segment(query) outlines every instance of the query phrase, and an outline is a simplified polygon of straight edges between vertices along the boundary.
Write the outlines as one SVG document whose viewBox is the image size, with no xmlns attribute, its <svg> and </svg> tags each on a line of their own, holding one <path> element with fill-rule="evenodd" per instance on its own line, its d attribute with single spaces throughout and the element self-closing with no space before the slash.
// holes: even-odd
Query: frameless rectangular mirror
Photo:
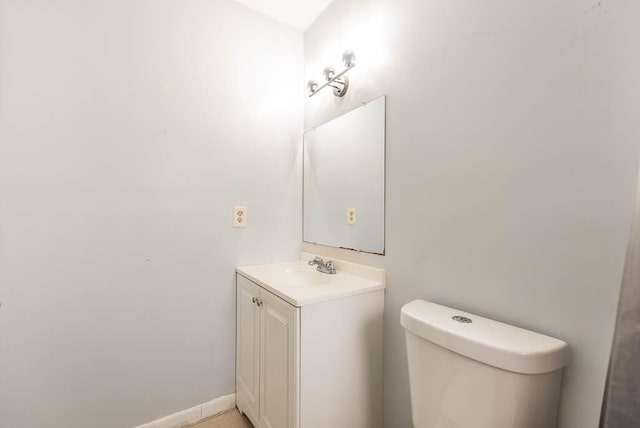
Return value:
<svg viewBox="0 0 640 428">
<path fill-rule="evenodd" d="M 386 98 L 383 96 L 312 130 L 304 135 L 304 241 L 384 255 L 385 173 L 385 112 Z"/>
</svg>

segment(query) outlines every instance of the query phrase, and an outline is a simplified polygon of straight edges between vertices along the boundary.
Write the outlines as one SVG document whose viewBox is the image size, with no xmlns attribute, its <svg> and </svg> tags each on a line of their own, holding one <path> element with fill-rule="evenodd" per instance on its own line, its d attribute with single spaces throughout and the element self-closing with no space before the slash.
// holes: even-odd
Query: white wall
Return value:
<svg viewBox="0 0 640 428">
<path fill-rule="evenodd" d="M 337 66 L 343 46 L 355 48 L 359 65 L 352 71 L 350 91 L 342 101 L 327 93 L 308 100 L 305 106 L 305 130 L 317 125 L 381 94 L 387 94 L 387 178 L 386 257 L 363 255 L 306 244 L 307 251 L 386 266 L 388 275 L 385 322 L 385 427 L 411 428 L 405 345 L 399 321 L 400 306 L 413 299 L 424 298 L 568 340 L 575 355 L 566 373 L 559 427 L 564 428 L 593 428 L 597 425 L 630 222 L 640 142 L 640 66 L 634 41 L 640 40 L 640 29 L 636 23 L 640 8 L 634 0 L 606 1 L 452 0 L 336 0 L 305 34 L 306 77 L 317 76 L 330 59 Z"/>
<path fill-rule="evenodd" d="M 0 317 L 0 427 L 124 427 L 146 422 L 234 391 L 235 294 L 234 267 L 238 265 L 296 258 L 301 240 L 302 34 L 281 26 L 230 0 L 138 0 L 92 1 L 0 0 Z M 231 228 L 233 204 L 248 205 L 250 226 L 244 230 Z"/>
</svg>

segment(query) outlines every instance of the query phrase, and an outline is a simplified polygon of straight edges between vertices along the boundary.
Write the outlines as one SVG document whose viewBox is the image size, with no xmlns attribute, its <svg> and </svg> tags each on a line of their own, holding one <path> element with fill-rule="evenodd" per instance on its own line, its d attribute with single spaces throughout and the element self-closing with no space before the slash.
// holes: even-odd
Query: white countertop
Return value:
<svg viewBox="0 0 640 428">
<path fill-rule="evenodd" d="M 236 272 L 259 285 L 293 305 L 297 307 L 374 291 L 385 289 L 385 270 L 333 259 L 336 268 L 337 274 L 328 274 L 317 272 L 316 267 L 308 265 L 308 261 L 314 258 L 314 254 L 302 253 L 300 260 L 289 262 L 270 264 L 237 267 Z"/>
</svg>

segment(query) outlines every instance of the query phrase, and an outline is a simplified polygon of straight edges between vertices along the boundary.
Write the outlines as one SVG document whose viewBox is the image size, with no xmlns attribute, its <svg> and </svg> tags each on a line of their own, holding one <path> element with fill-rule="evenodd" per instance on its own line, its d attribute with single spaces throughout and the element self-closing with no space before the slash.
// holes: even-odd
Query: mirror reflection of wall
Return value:
<svg viewBox="0 0 640 428">
<path fill-rule="evenodd" d="M 385 171 L 385 108 L 386 98 L 383 96 L 306 133 L 304 139 L 304 241 L 384 255 Z"/>
</svg>

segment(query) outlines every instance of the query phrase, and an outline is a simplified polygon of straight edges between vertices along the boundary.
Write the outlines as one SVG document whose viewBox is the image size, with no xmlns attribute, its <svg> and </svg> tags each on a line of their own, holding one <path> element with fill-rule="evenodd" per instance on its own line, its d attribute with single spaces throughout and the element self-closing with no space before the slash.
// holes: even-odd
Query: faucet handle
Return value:
<svg viewBox="0 0 640 428">
<path fill-rule="evenodd" d="M 321 257 L 317 256 L 314 259 L 309 261 L 308 264 L 311 265 L 312 265 L 320 263 L 324 263 L 323 259 Z"/>
<path fill-rule="evenodd" d="M 336 273 L 336 269 L 333 261 L 329 260 L 325 263 L 325 265 L 327 270 L 330 274 L 334 274 Z"/>
</svg>

